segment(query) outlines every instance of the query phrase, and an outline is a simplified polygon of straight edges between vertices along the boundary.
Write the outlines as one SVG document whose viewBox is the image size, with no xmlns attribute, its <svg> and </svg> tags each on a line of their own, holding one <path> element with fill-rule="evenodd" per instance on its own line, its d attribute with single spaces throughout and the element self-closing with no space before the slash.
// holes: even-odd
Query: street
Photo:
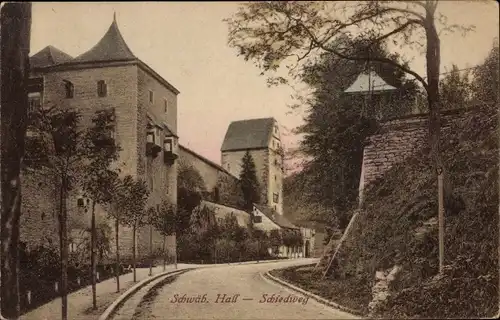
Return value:
<svg viewBox="0 0 500 320">
<path fill-rule="evenodd" d="M 226 319 L 355 319 L 352 315 L 327 307 L 317 302 L 262 278 L 261 273 L 278 268 L 296 265 L 309 264 L 315 261 L 314 259 L 301 259 L 289 261 L 268 263 L 239 265 L 228 265 L 202 268 L 188 272 L 179 276 L 174 282 L 149 290 L 148 294 L 149 298 L 142 301 L 131 314 L 124 315 L 121 311 L 114 319 Z M 126 302 L 121 309 L 129 310 L 133 309 Z"/>
</svg>

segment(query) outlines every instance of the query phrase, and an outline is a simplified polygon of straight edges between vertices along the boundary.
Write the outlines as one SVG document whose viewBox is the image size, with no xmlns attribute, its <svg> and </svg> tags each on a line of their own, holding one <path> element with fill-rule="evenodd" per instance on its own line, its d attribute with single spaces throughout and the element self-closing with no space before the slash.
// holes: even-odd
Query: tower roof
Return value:
<svg viewBox="0 0 500 320">
<path fill-rule="evenodd" d="M 33 68 L 43 67 L 50 66 L 63 63 L 69 61 L 73 59 L 73 57 L 66 53 L 58 49 L 53 46 L 49 45 L 30 57 L 30 67 Z"/>
<path fill-rule="evenodd" d="M 118 27 L 116 20 L 116 13 L 111 25 L 106 33 L 96 45 L 86 52 L 75 58 L 72 62 L 99 62 L 132 60 L 137 59 L 132 52 L 126 43 Z"/>
<path fill-rule="evenodd" d="M 262 118 L 258 119 L 252 119 L 236 121 L 231 122 L 227 130 L 221 149 L 222 152 L 226 151 L 248 149 L 267 148 L 273 131 L 273 127 L 275 122 L 275 118 Z"/>
<path fill-rule="evenodd" d="M 360 74 L 351 86 L 344 91 L 346 93 L 364 93 L 382 91 L 392 90 L 396 90 L 396 88 L 388 84 L 374 71 L 366 72 Z"/>
</svg>

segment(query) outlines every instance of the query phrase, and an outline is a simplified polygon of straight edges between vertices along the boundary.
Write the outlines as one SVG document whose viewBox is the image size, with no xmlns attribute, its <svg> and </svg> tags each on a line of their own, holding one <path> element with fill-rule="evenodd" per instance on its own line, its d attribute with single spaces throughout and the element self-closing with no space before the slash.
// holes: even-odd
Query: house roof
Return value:
<svg viewBox="0 0 500 320">
<path fill-rule="evenodd" d="M 113 22 L 106 33 L 96 45 L 86 52 L 80 55 L 73 60 L 73 62 L 94 62 L 117 61 L 125 61 L 137 59 L 128 46 L 120 32 L 116 20 L 116 15 L 114 15 Z"/>
<path fill-rule="evenodd" d="M 274 212 L 271 208 L 267 207 L 268 206 L 254 204 L 254 206 L 268 218 L 280 227 L 284 228 L 295 229 L 300 229 L 300 228 L 294 225 L 285 217 L 284 216 Z"/>
<path fill-rule="evenodd" d="M 392 90 L 396 90 L 396 88 L 388 84 L 374 71 L 371 71 L 367 73 L 361 73 L 356 79 L 353 84 L 344 91 L 346 93 L 364 93 L 382 91 Z"/>
<path fill-rule="evenodd" d="M 226 151 L 262 148 L 267 148 L 271 137 L 275 120 L 274 118 L 261 118 L 259 119 L 252 119 L 236 121 L 231 122 L 227 130 L 221 149 L 222 152 Z"/>
<path fill-rule="evenodd" d="M 69 61 L 73 59 L 73 57 L 66 53 L 58 49 L 53 46 L 49 45 L 30 57 L 30 67 L 33 68 L 43 67 L 55 65 L 63 63 Z"/>
</svg>

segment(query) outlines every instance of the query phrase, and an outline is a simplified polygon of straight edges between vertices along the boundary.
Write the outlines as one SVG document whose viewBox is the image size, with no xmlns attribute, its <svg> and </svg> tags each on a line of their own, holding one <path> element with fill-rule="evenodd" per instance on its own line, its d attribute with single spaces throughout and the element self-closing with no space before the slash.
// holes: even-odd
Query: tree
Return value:
<svg viewBox="0 0 500 320">
<path fill-rule="evenodd" d="M 477 101 L 483 103 L 490 104 L 494 106 L 498 103 L 498 98 L 499 94 L 498 90 L 499 82 L 499 47 L 498 38 L 496 38 L 494 42 L 491 50 L 484 62 L 473 71 L 473 81 L 472 85 L 473 89 L 473 98 Z"/>
<path fill-rule="evenodd" d="M 163 237 L 162 253 L 163 255 L 163 268 L 165 271 L 166 265 L 166 256 L 167 252 L 165 247 L 166 245 L 166 237 L 175 234 L 176 229 L 175 225 L 176 219 L 176 214 L 177 210 L 175 205 L 174 205 L 167 200 L 163 201 L 158 210 L 153 210 L 153 212 L 149 215 L 150 223 Z"/>
<path fill-rule="evenodd" d="M 55 180 L 57 189 L 59 193 L 59 207 L 58 212 L 61 266 L 61 286 L 62 316 L 63 320 L 67 319 L 67 292 L 68 278 L 67 274 L 68 262 L 67 202 L 69 191 L 73 189 L 81 176 L 83 165 L 87 155 L 86 149 L 85 132 L 79 129 L 81 115 L 77 110 L 66 107 L 62 102 L 61 105 L 36 109 L 31 115 L 29 123 L 30 138 L 32 147 L 27 152 L 28 164 L 35 167 L 44 167 Z"/>
<path fill-rule="evenodd" d="M 305 156 L 303 171 L 291 178 L 290 183 L 285 180 L 285 196 L 300 207 L 314 206 L 316 210 L 310 210 L 303 208 L 305 212 L 316 213 L 318 209 L 323 208 L 319 212 L 327 215 L 315 215 L 314 220 L 331 220 L 330 214 L 335 214 L 341 228 L 345 227 L 349 220 L 349 210 L 357 205 L 358 189 L 363 156 L 363 150 L 366 138 L 377 130 L 380 121 L 410 113 L 417 89 L 415 83 L 404 78 L 404 73 L 392 66 L 370 61 L 364 64 L 339 58 L 333 54 L 324 52 L 315 60 L 305 64 L 299 75 L 300 79 L 313 90 L 310 97 L 302 102 L 308 107 L 304 125 L 297 128 L 295 132 L 303 135 L 299 150 L 294 152 Z M 397 90 L 373 94 L 369 96 L 358 93 L 347 94 L 343 92 L 355 81 L 357 75 L 368 69 L 372 69 Z M 350 47 L 353 52 L 365 50 L 364 43 L 345 35 L 337 39 L 332 45 L 341 45 Z M 387 49 L 380 45 L 372 49 L 371 57 L 387 57 L 397 62 L 400 58 L 397 54 L 390 54 Z"/>
<path fill-rule="evenodd" d="M 471 99 L 471 84 L 469 78 L 471 73 L 467 72 L 461 73 L 457 65 L 453 65 L 451 70 L 441 81 L 440 85 L 442 105 L 443 109 L 453 109 L 462 108 L 466 107 L 469 103 Z"/>
<path fill-rule="evenodd" d="M 121 271 L 120 259 L 119 240 L 119 230 L 120 224 L 125 224 L 123 221 L 123 212 L 129 209 L 128 200 L 129 202 L 129 192 L 133 183 L 133 179 L 131 175 L 124 176 L 126 177 L 116 179 L 111 187 L 112 191 L 111 192 L 112 197 L 110 202 L 108 205 L 110 209 L 108 212 L 115 220 L 115 249 L 116 247 L 115 275 L 117 287 L 116 293 L 120 291 L 120 279 L 119 279 Z"/>
<path fill-rule="evenodd" d="M 1 250 L 0 254 L 1 264 L 0 268 L 1 282 L 1 314 L 9 318 L 18 318 L 20 313 L 19 282 L 19 228 L 21 197 L 21 183 L 20 179 L 21 165 L 24 153 L 28 106 L 27 82 L 29 75 L 29 56 L 31 25 L 31 2 L 24 3 L 5 3 L 1 9 L 1 108 L 1 230 Z"/>
<path fill-rule="evenodd" d="M 441 156 L 440 147 L 441 125 L 441 108 L 439 86 L 440 62 L 440 40 L 436 22 L 440 23 L 445 31 L 461 30 L 465 32 L 473 28 L 455 25 L 451 26 L 446 24 L 446 17 L 437 12 L 438 0 L 424 1 L 373 1 L 358 3 L 351 7 L 351 2 L 309 2 L 287 1 L 253 2 L 242 5 L 237 13 L 231 18 L 226 20 L 229 26 L 229 44 L 237 49 L 239 54 L 246 60 L 252 60 L 262 70 L 262 74 L 275 72 L 287 61 L 293 61 L 287 65 L 292 77 L 296 76 L 298 68 L 303 62 L 314 58 L 317 53 L 328 52 L 342 59 L 361 62 L 374 61 L 392 66 L 413 77 L 421 84 L 427 95 L 427 102 L 429 113 L 429 141 L 432 163 L 437 172 L 441 170 L 445 176 L 446 169 Z M 426 77 L 421 75 L 404 65 L 386 57 L 375 57 L 371 55 L 373 47 L 381 43 L 390 43 L 394 46 L 410 48 L 425 48 L 426 60 Z M 356 32 L 356 39 L 366 44 L 364 53 L 353 52 L 351 47 L 342 44 L 332 45 L 336 39 Z M 451 186 L 445 182 L 445 203 L 451 199 Z M 268 79 L 270 84 L 287 83 L 287 79 L 281 77 Z M 423 31 L 426 44 L 418 42 L 419 30 Z"/>
<path fill-rule="evenodd" d="M 177 210 L 175 227 L 176 225 L 176 234 L 180 236 L 190 227 L 191 215 L 194 209 L 199 206 L 206 191 L 205 183 L 200 173 L 194 167 L 183 162 L 180 162 L 178 174 L 177 195 Z"/>
<path fill-rule="evenodd" d="M 260 190 L 258 180 L 257 181 L 256 169 L 254 161 L 248 150 L 247 150 L 245 154 L 242 159 L 240 178 L 240 184 L 243 196 L 243 208 L 248 211 L 252 211 L 254 203 L 260 203 Z"/>
<path fill-rule="evenodd" d="M 99 110 L 92 120 L 93 125 L 89 127 L 85 133 L 86 151 L 88 160 L 87 161 L 86 167 L 83 171 L 82 187 L 86 195 L 92 199 L 91 218 L 91 273 L 92 291 L 93 309 L 97 310 L 96 285 L 96 274 L 97 270 L 96 253 L 96 223 L 95 210 L 96 204 L 103 206 L 111 202 L 112 198 L 112 187 L 118 177 L 118 172 L 111 169 L 112 163 L 118 159 L 120 149 L 117 145 L 113 136 L 115 115 L 113 110 Z"/>
<path fill-rule="evenodd" d="M 133 275 L 133 281 L 136 282 L 136 235 L 137 229 L 145 225 L 148 220 L 145 210 L 146 210 L 145 206 L 149 195 L 148 189 L 144 180 L 135 180 L 127 179 L 125 186 L 125 193 L 127 197 L 125 204 L 126 207 L 121 216 L 122 222 L 132 229 L 132 253 Z"/>
<path fill-rule="evenodd" d="M 219 176 L 216 186 L 218 193 L 218 197 L 215 201 L 227 206 L 236 207 L 236 208 L 240 207 L 243 201 L 243 197 L 241 188 L 240 183 L 238 179 L 227 174 L 224 174 Z"/>
</svg>

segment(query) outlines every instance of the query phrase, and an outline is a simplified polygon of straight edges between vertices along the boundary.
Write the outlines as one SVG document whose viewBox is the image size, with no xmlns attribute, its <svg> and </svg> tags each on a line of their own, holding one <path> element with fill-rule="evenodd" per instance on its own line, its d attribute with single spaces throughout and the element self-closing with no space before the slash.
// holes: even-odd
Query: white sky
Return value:
<svg viewBox="0 0 500 320">
<path fill-rule="evenodd" d="M 236 51 L 227 46 L 227 25 L 221 20 L 231 16 L 239 5 L 235 2 L 172 2 L 46 3 L 38 2 L 33 4 L 31 55 L 48 45 L 52 45 L 73 56 L 81 54 L 97 43 L 107 30 L 116 11 L 118 25 L 127 43 L 135 55 L 145 62 L 182 92 L 178 97 L 178 127 L 180 143 L 216 162 L 220 163 L 220 147 L 227 127 L 231 121 L 249 118 L 274 117 L 284 126 L 291 129 L 301 123 L 302 115 L 287 115 L 287 104 L 292 103 L 291 90 L 285 87 L 268 88 L 264 77 L 259 76 L 260 71 L 250 63 L 236 56 Z M 491 48 L 494 39 L 499 33 L 499 9 L 496 1 L 443 1 L 440 5 L 440 10 L 447 15 L 450 23 L 474 24 L 477 31 L 463 38 L 459 33 L 441 38 L 442 54 L 442 73 L 454 63 L 463 68 L 481 63 Z M 412 66 L 418 73 L 423 73 L 425 65 L 424 57 L 416 57 Z M 298 140 L 292 136 L 283 137 L 285 146 L 291 146 Z"/>
</svg>

